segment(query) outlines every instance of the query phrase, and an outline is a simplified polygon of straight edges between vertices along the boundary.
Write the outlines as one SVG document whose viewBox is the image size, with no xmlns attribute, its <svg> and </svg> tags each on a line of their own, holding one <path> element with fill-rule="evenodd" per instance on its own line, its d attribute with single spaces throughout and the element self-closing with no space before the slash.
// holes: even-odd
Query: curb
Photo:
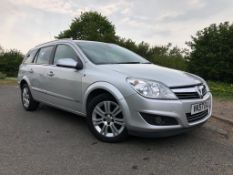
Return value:
<svg viewBox="0 0 233 175">
<path fill-rule="evenodd" d="M 230 124 L 233 125 L 233 120 L 231 119 L 230 119 L 223 117 L 216 116 L 212 115 L 213 118 L 217 119 Z"/>
</svg>

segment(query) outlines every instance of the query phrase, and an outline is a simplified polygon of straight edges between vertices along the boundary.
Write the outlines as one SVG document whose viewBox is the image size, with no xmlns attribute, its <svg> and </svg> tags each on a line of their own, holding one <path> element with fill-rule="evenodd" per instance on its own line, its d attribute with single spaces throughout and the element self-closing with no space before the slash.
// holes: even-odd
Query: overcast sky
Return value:
<svg viewBox="0 0 233 175">
<path fill-rule="evenodd" d="M 24 53 L 32 47 L 43 42 L 50 41 L 62 30 L 67 29 L 73 18 L 79 16 L 82 11 L 95 10 L 107 16 L 110 21 L 115 25 L 117 35 L 123 37 L 130 38 L 138 42 L 143 41 L 158 45 L 163 45 L 169 42 L 180 47 L 185 47 L 185 41 L 190 41 L 191 35 L 195 35 L 196 31 L 208 26 L 213 23 L 218 23 L 226 21 L 233 21 L 233 0 L 33 0 L 0 0 L 0 45 L 5 49 L 15 48 L 20 50 Z"/>
</svg>

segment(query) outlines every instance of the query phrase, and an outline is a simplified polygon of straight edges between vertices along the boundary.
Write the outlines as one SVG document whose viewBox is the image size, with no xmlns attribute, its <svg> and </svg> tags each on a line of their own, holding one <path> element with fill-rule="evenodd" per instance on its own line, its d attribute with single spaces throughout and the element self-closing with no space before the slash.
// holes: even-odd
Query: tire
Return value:
<svg viewBox="0 0 233 175">
<path fill-rule="evenodd" d="M 39 102 L 35 101 L 32 96 L 30 90 L 30 89 L 27 84 L 23 84 L 21 90 L 21 101 L 23 106 L 26 111 L 33 111 L 37 109 L 39 105 Z"/>
<path fill-rule="evenodd" d="M 122 141 L 126 139 L 128 135 L 127 130 L 125 124 L 124 118 L 121 107 L 111 95 L 106 93 L 107 94 L 101 94 L 93 98 L 87 106 L 87 120 L 88 126 L 90 130 L 96 138 L 104 142 L 115 143 L 113 142 L 118 142 Z"/>
</svg>

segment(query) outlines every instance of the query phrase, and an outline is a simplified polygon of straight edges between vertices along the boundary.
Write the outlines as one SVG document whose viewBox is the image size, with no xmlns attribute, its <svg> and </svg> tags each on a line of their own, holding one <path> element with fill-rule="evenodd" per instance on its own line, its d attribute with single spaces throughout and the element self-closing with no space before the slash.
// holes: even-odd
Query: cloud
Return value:
<svg viewBox="0 0 233 175">
<path fill-rule="evenodd" d="M 163 17 L 159 20 L 162 22 L 177 22 L 181 21 L 207 19 L 213 16 L 214 15 L 216 15 L 224 10 L 228 8 L 229 2 L 228 0 L 223 1 L 215 0 L 192 0 L 187 2 L 188 5 L 185 10 L 183 10 L 176 12 L 176 10 L 174 14 L 171 13 L 166 16 Z"/>
<path fill-rule="evenodd" d="M 126 38 L 130 38 L 138 42 L 145 41 L 150 43 L 159 45 L 171 42 L 181 47 L 185 47 L 185 41 L 190 41 L 190 36 L 195 34 L 197 30 L 199 30 L 213 23 L 217 23 L 233 19 L 233 1 L 231 0 L 172 0 L 148 0 L 144 1 L 140 0 L 88 0 L 39 0 L 35 1 L 31 0 L 1 0 L 0 11 L 0 44 L 5 48 L 16 48 L 21 50 L 25 53 L 30 48 L 37 44 L 51 40 L 61 31 L 67 29 L 73 18 L 79 16 L 81 12 L 88 11 L 97 11 L 108 17 L 116 27 L 116 34 Z"/>
<path fill-rule="evenodd" d="M 20 0 L 14 1 L 16 0 L 10 0 L 10 4 L 11 3 L 20 7 L 30 8 L 37 9 L 49 12 L 59 13 L 64 14 L 73 14 L 74 12 L 74 8 L 73 10 L 72 3 L 70 1 L 56 0 L 39 0 L 35 1 L 29 0 Z"/>
</svg>

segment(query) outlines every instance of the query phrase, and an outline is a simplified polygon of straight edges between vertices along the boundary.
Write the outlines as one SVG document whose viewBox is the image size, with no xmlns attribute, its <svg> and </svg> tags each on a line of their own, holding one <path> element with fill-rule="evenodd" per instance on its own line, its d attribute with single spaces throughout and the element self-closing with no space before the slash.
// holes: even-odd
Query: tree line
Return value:
<svg viewBox="0 0 233 175">
<path fill-rule="evenodd" d="M 107 17 L 97 12 L 91 11 L 82 13 L 79 17 L 73 19 L 68 29 L 60 32 L 55 38 L 60 39 L 65 38 L 69 38 L 83 40 L 88 40 L 112 43 L 114 43 L 129 49 L 158 65 L 169 67 L 193 73 L 199 75 L 208 80 L 227 82 L 232 83 L 233 81 L 233 24 L 228 22 L 220 23 L 219 25 L 213 24 L 197 32 L 195 36 L 192 36 L 191 41 L 186 43 L 190 48 L 190 50 L 186 49 L 181 49 L 169 43 L 163 46 L 153 46 L 148 43 L 144 42 L 137 43 L 131 39 L 121 37 L 116 34 L 115 27 Z M 15 76 L 17 73 L 18 67 L 24 56 L 19 51 L 13 50 L 6 52 L 0 50 L 0 72 L 6 73 L 9 76 Z"/>
</svg>

